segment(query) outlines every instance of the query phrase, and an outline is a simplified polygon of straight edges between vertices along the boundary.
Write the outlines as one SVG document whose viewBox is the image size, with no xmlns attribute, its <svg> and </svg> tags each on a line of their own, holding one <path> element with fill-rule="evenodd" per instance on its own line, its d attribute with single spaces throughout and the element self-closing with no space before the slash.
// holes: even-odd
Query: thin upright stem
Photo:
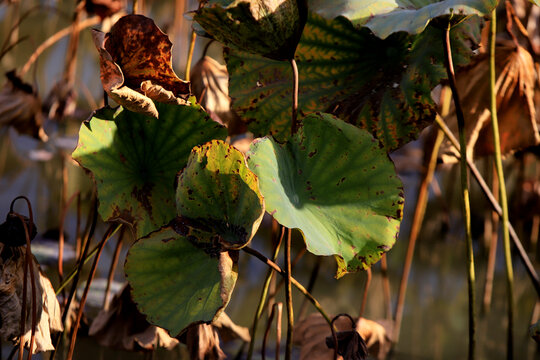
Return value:
<svg viewBox="0 0 540 360">
<path fill-rule="evenodd" d="M 422 178 L 418 193 L 418 196 L 414 213 L 409 237 L 409 241 L 401 278 L 395 315 L 395 320 L 394 333 L 393 340 L 398 343 L 403 314 L 404 305 L 407 287 L 415 249 L 416 242 L 421 228 L 428 199 L 428 187 L 432 180 L 436 168 L 438 152 L 444 138 L 443 132 L 438 130 L 436 136 L 435 142 L 431 150 L 431 154 L 427 166 L 422 174 Z"/>
<path fill-rule="evenodd" d="M 104 236 L 100 243 L 99 248 L 91 268 L 86 285 L 81 298 L 77 315 L 75 322 L 73 326 L 70 345 L 67 357 L 66 358 L 67 360 L 71 360 L 73 357 L 77 334 L 85 304 L 88 294 L 91 283 L 95 275 L 101 254 L 104 247 L 107 242 L 116 232 L 122 225 L 118 225 L 112 224 L 107 231 Z"/>
<path fill-rule="evenodd" d="M 296 62 L 293 57 L 290 62 L 292 68 L 293 76 L 293 82 L 292 105 L 291 129 L 291 135 L 295 134 L 298 128 L 297 117 L 298 109 L 299 75 L 297 66 Z"/>
<path fill-rule="evenodd" d="M 196 41 L 197 35 L 193 29 L 191 32 L 190 42 L 189 45 L 188 54 L 185 71 L 185 79 L 186 81 L 190 81 L 190 76 L 191 66 L 193 58 L 194 49 Z"/>
<path fill-rule="evenodd" d="M 532 284 L 536 291 L 539 298 L 540 298 L 540 279 L 519 238 L 515 230 L 510 222 L 508 222 L 508 227 L 511 238 L 530 279 Z M 468 166 L 479 185 L 492 206 L 499 216 L 502 216 L 502 211 L 501 207 L 489 188 L 476 166 L 470 159 L 467 159 Z M 445 134 L 452 144 L 452 145 L 458 152 L 461 150 L 457 140 L 451 131 L 441 118 L 438 116 L 434 119 L 437 124 Z"/>
<path fill-rule="evenodd" d="M 331 319 L 322 308 L 319 302 L 306 290 L 304 286 L 297 281 L 294 277 L 291 277 L 291 283 L 308 299 L 327 322 L 331 327 Z M 267 265 L 282 276 L 282 277 L 286 277 L 287 275 L 277 264 L 266 257 L 257 251 L 247 246 L 242 249 L 243 251 L 257 258 Z"/>
<path fill-rule="evenodd" d="M 16 214 L 23 226 L 25 233 L 26 242 L 23 287 L 22 314 L 21 312 L 21 334 L 19 339 L 20 343 L 19 352 L 19 359 L 22 360 L 23 356 L 26 315 L 25 311 L 26 307 L 26 297 L 27 285 L 28 269 L 30 274 L 31 288 L 31 335 L 28 353 L 28 359 L 30 359 L 33 351 L 33 347 L 34 343 L 37 320 L 37 308 L 36 289 L 34 269 L 31 251 L 30 237 L 27 225 L 22 216 L 18 214 Z M 33 227 L 33 221 L 31 223 Z"/>
<path fill-rule="evenodd" d="M 125 234 L 125 227 L 123 227 L 119 235 L 109 270 L 107 281 L 104 298 L 104 302 L 103 306 L 104 310 L 109 310 L 109 301 L 111 286 L 114 279 L 115 270 L 118 263 L 121 248 L 122 248 L 123 239 Z"/>
<path fill-rule="evenodd" d="M 502 215 L 503 241 L 506 265 L 507 291 L 507 308 L 508 321 L 507 344 L 507 359 L 513 359 L 513 272 L 508 223 L 509 218 L 508 211 L 507 197 L 501 155 L 499 131 L 498 126 L 496 97 L 495 78 L 496 80 L 495 57 L 496 29 L 496 8 L 492 12 L 490 34 L 490 88 L 491 116 L 493 135 L 493 142 L 495 154 L 495 162 L 499 183 L 500 199 L 502 211 Z"/>
<path fill-rule="evenodd" d="M 365 308 L 367 301 L 367 297 L 372 278 L 372 275 L 371 268 L 367 268 L 366 270 L 366 274 L 367 276 L 362 298 L 362 301 L 359 314 L 359 318 L 362 318 L 365 310 Z"/>
<path fill-rule="evenodd" d="M 269 269 L 265 279 L 262 292 L 260 297 L 259 302 L 253 322 L 251 332 L 251 340 L 249 345 L 247 358 L 248 360 L 252 358 L 254 349 L 255 339 L 258 323 L 264 309 L 269 287 L 272 277 L 273 273 L 272 269 Z M 285 233 L 285 227 L 281 226 L 273 227 L 273 230 L 275 229 L 281 233 L 279 235 L 273 231 L 273 236 L 275 235 L 276 241 L 276 246 L 275 246 L 272 260 L 275 262 Z M 273 218 L 273 222 L 277 222 Z"/>
<path fill-rule="evenodd" d="M 469 336 L 468 359 L 475 359 L 475 335 L 476 331 L 475 312 L 475 279 L 474 258 L 472 242 L 471 221 L 467 166 L 467 151 L 465 135 L 465 125 L 464 116 L 455 80 L 455 74 L 453 65 L 450 38 L 450 31 L 451 27 L 449 23 L 444 34 L 444 41 L 445 63 L 450 87 L 452 91 L 459 131 L 460 148 L 461 154 L 460 158 L 461 172 L 462 201 L 465 224 L 467 264 L 469 308 L 468 312 L 469 320 Z"/>
<path fill-rule="evenodd" d="M 60 283 L 64 282 L 63 281 L 63 264 L 64 242 L 64 233 L 65 221 L 68 209 L 72 203 L 80 194 L 78 191 L 72 195 L 68 200 L 62 199 L 62 210 L 60 218 L 59 228 L 58 255 L 58 262 L 57 266 Z M 63 185 L 63 189 L 65 189 L 67 185 L 67 180 L 65 185 Z M 64 168 L 66 163 L 64 158 L 63 160 Z"/>
<path fill-rule="evenodd" d="M 285 263 L 286 267 L 285 274 L 285 291 L 287 311 L 287 319 L 288 323 L 287 330 L 286 348 L 285 359 L 290 360 L 292 355 L 292 338 L 294 322 L 293 306 L 292 299 L 291 281 L 292 277 L 291 270 L 291 255 L 292 229 L 289 228 L 287 231 L 287 238 L 285 250 Z"/>
</svg>

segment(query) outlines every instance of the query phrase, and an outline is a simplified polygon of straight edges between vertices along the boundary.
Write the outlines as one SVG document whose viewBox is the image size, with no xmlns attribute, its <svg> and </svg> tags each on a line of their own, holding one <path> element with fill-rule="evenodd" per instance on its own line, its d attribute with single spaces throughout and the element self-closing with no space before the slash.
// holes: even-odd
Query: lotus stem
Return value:
<svg viewBox="0 0 540 360">
<path fill-rule="evenodd" d="M 319 302 L 306 290 L 304 286 L 297 281 L 294 277 L 291 277 L 291 283 L 308 299 L 327 322 L 332 327 L 330 318 L 323 309 Z M 255 250 L 247 246 L 242 249 L 243 251 L 257 258 L 267 265 L 283 277 L 287 276 L 284 270 L 281 269 L 277 264 L 266 257 L 262 254 Z"/>
<path fill-rule="evenodd" d="M 508 227 L 511 238 L 530 279 L 532 284 L 536 291 L 539 298 L 540 298 L 540 280 L 537 273 L 520 240 L 514 228 L 510 222 L 508 222 Z M 499 216 L 502 216 L 502 211 L 501 207 L 497 201 L 474 163 L 468 158 L 468 166 L 483 192 L 491 204 L 493 209 L 496 211 Z M 437 124 L 443 131 L 452 144 L 453 147 L 459 151 L 460 147 L 457 140 L 448 127 L 438 115 L 435 120 Z"/>
<path fill-rule="evenodd" d="M 431 154 L 427 166 L 422 174 L 422 178 L 418 193 L 418 196 L 412 222 L 407 250 L 401 278 L 395 315 L 395 322 L 393 340 L 397 343 L 399 339 L 401 325 L 402 321 L 404 305 L 407 287 L 415 249 L 416 242 L 421 228 L 428 199 L 428 188 L 433 178 L 437 163 L 437 158 L 440 147 L 444 138 L 444 134 L 441 130 L 437 130 L 435 142 L 431 150 Z"/>
<path fill-rule="evenodd" d="M 77 334 L 80 322 L 91 283 L 95 275 L 101 254 L 104 247 L 108 240 L 119 230 L 122 225 L 120 224 L 111 224 L 100 243 L 99 248 L 91 268 L 86 285 L 81 298 L 77 315 L 75 322 L 73 326 L 70 345 L 67 357 L 65 358 L 68 360 L 72 360 L 76 341 Z"/>
<path fill-rule="evenodd" d="M 249 360 L 252 358 L 253 354 L 255 340 L 255 335 L 257 330 L 258 322 L 262 314 L 268 293 L 269 288 L 273 273 L 272 269 L 269 269 L 266 275 L 262 291 L 259 302 L 253 322 L 251 332 L 251 340 L 249 345 L 247 359 Z M 279 252 L 283 239 L 285 232 L 285 227 L 279 225 L 275 219 L 271 221 L 279 226 L 277 227 L 273 226 L 272 230 L 273 234 L 277 240 L 272 259 L 275 262 Z M 281 235 L 276 235 L 279 230 Z"/>
<path fill-rule="evenodd" d="M 191 64 L 192 64 L 194 49 L 196 41 L 197 35 L 194 30 L 191 30 L 191 34 L 189 46 L 188 54 L 185 71 L 185 79 L 186 81 L 190 81 Z"/>
<path fill-rule="evenodd" d="M 293 76 L 293 84 L 292 103 L 292 107 L 291 130 L 291 135 L 295 134 L 298 128 L 297 119 L 298 108 L 299 76 L 298 70 L 296 62 L 293 57 L 290 62 L 292 68 Z"/>
<path fill-rule="evenodd" d="M 58 251 L 58 262 L 57 266 L 60 283 L 64 282 L 63 281 L 63 264 L 64 242 L 64 233 L 65 221 L 68 209 L 71 205 L 75 198 L 79 196 L 81 192 L 77 191 L 66 201 L 63 194 L 62 199 L 62 209 L 61 213 L 59 226 Z M 66 168 L 65 156 L 62 160 L 63 166 L 63 173 L 65 173 L 62 189 L 62 193 L 65 194 L 65 190 L 67 189 L 67 171 L 64 171 Z"/>
<path fill-rule="evenodd" d="M 104 302 L 103 306 L 104 310 L 109 310 L 109 301 L 111 286 L 114 279 L 114 275 L 119 258 L 125 232 L 125 227 L 122 227 L 117 242 L 109 270 L 106 287 L 104 297 Z"/>
<path fill-rule="evenodd" d="M 467 263 L 469 310 L 468 309 L 469 325 L 469 336 L 468 359 L 475 359 L 475 335 L 476 331 L 475 312 L 475 280 L 474 257 L 472 242 L 471 223 L 470 204 L 467 167 L 467 153 L 465 133 L 465 125 L 464 116 L 455 80 L 455 74 L 453 64 L 450 37 L 451 24 L 449 23 L 444 33 L 444 39 L 445 65 L 448 77 L 450 87 L 452 91 L 458 124 L 460 145 L 461 184 L 462 190 L 462 201 L 465 224 Z"/>
<path fill-rule="evenodd" d="M 288 321 L 287 332 L 286 347 L 285 360 L 290 360 L 292 355 L 292 341 L 294 322 L 294 318 L 292 298 L 291 281 L 292 281 L 291 266 L 291 253 L 292 233 L 292 229 L 288 228 L 287 231 L 287 237 L 285 251 L 285 262 L 286 268 L 284 276 L 285 280 L 285 291 L 287 311 L 287 323 Z"/>
<path fill-rule="evenodd" d="M 367 297 L 372 278 L 372 273 L 371 268 L 367 268 L 366 271 L 367 279 L 366 277 L 366 282 L 364 288 L 363 294 L 362 301 L 358 318 L 362 318 L 365 310 L 365 308 L 367 301 Z"/>
<path fill-rule="evenodd" d="M 496 96 L 495 79 L 496 79 L 495 58 L 496 26 L 496 8 L 492 12 L 490 32 L 490 102 L 491 118 L 493 134 L 493 140 L 495 155 L 495 162 L 499 187 L 502 216 L 503 242 L 506 266 L 507 292 L 507 314 L 508 318 L 507 341 L 507 359 L 513 359 L 513 275 L 512 258 L 510 244 L 508 222 L 509 218 L 508 211 L 507 197 L 501 155 L 500 141 L 498 125 Z"/>
</svg>

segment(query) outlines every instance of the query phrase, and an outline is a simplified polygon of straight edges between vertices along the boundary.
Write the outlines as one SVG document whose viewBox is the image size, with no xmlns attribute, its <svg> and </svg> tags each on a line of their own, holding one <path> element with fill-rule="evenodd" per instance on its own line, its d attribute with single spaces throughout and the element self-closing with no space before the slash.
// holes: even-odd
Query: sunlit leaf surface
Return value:
<svg viewBox="0 0 540 360">
<path fill-rule="evenodd" d="M 259 178 L 261 192 L 265 198 L 267 211 L 280 223 L 287 227 L 301 229 L 308 250 L 317 255 L 335 255 L 338 264 L 337 277 L 365 268 L 378 261 L 382 254 L 393 246 L 399 229 L 403 205 L 401 182 L 397 177 L 393 164 L 370 134 L 327 114 L 316 114 L 304 118 L 303 125 L 291 140 L 282 145 L 271 138 L 264 138 L 254 143 L 248 154 L 248 164 Z"/>
<path fill-rule="evenodd" d="M 99 201 L 99 212 L 104 220 L 121 220 L 132 225 L 138 238 L 143 236 L 167 223 L 176 216 L 174 183 L 176 174 L 186 165 L 191 149 L 195 146 L 214 139 L 224 139 L 227 134 L 226 129 L 213 121 L 203 110 L 195 106 L 179 106 L 158 103 L 156 106 L 160 113 L 160 119 L 122 109 L 105 108 L 94 113 L 92 119 L 81 126 L 78 146 L 72 155 L 82 166 L 91 171 L 96 181 Z"/>
</svg>

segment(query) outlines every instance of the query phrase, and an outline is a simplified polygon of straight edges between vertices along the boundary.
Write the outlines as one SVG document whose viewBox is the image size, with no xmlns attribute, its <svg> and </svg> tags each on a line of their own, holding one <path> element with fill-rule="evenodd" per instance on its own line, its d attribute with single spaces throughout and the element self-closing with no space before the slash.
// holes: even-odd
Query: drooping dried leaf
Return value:
<svg viewBox="0 0 540 360">
<path fill-rule="evenodd" d="M 190 83 L 179 79 L 172 68 L 171 59 L 171 51 L 172 45 L 167 36 L 154 23 L 151 19 L 141 15 L 127 15 L 118 20 L 109 33 L 105 34 L 96 30 L 92 31 L 93 38 L 100 55 L 100 66 L 101 78 L 104 89 L 114 100 L 128 109 L 157 117 L 158 113 L 152 100 L 161 102 L 185 104 L 190 92 Z"/>
<path fill-rule="evenodd" d="M 0 243 L 0 340 L 18 342 L 20 333 L 20 318 L 23 298 L 25 247 L 8 247 Z M 42 274 L 34 257 L 32 255 L 32 265 L 35 276 L 37 307 L 37 326 L 35 334 L 35 342 L 33 348 L 33 353 L 54 350 L 50 335 L 52 331 L 62 331 L 61 315 L 60 308 L 50 281 Z M 31 336 L 31 301 L 32 297 L 30 271 L 27 275 L 27 289 L 25 331 L 23 338 L 24 345 L 28 347 Z"/>
<path fill-rule="evenodd" d="M 299 40 L 307 17 L 307 0 L 210 0 L 200 9 L 196 12 L 194 18 L 205 30 L 209 34 L 227 46 L 241 50 L 259 54 L 275 60 L 287 60 L 293 58 Z"/>
<path fill-rule="evenodd" d="M 144 315 L 140 313 L 132 299 L 130 293 L 130 286 L 126 284 L 119 294 L 115 295 L 111 301 L 110 306 L 108 310 L 101 310 L 90 326 L 89 335 L 95 337 L 101 345 L 118 349 L 130 351 L 151 350 L 162 347 L 170 350 L 178 344 L 178 340 L 172 337 L 163 329 L 149 323 Z"/>
<path fill-rule="evenodd" d="M 363 318 L 359 318 L 356 323 L 356 330 L 366 342 L 370 353 L 380 359 L 385 359 L 392 346 L 392 341 L 390 335 L 392 332 L 393 323 L 386 320 L 376 321 Z"/>
<path fill-rule="evenodd" d="M 226 313 L 227 312 L 222 312 L 218 319 L 214 321 L 212 325 L 218 330 L 221 339 L 225 342 L 236 339 L 240 339 L 246 343 L 251 341 L 251 338 L 249 330 L 247 327 L 240 326 L 234 323 Z"/>
<path fill-rule="evenodd" d="M 211 116 L 217 121 L 228 126 L 229 135 L 241 134 L 246 132 L 246 127 L 235 112 L 231 108 L 231 100 L 229 96 L 229 78 L 226 66 L 221 64 L 210 56 L 203 56 L 195 65 L 191 71 L 191 81 L 193 92 L 199 102 Z"/>
<path fill-rule="evenodd" d="M 333 358 L 333 349 L 328 348 L 326 341 L 327 337 L 332 337 L 329 325 L 323 317 L 318 313 L 313 313 L 303 320 L 295 324 L 295 329 L 293 341 L 297 345 L 301 347 L 300 354 L 300 360 L 327 360 Z M 378 359 L 384 359 L 390 347 L 391 343 L 384 327 L 377 322 L 362 318 L 356 324 L 356 330 L 366 342 L 369 354 Z M 349 319 L 345 317 L 340 317 L 334 323 L 338 332 L 344 332 L 351 331 L 351 323 Z"/>
<path fill-rule="evenodd" d="M 7 80 L 0 92 L 0 126 L 12 126 L 21 134 L 25 134 L 41 140 L 45 142 L 49 139 L 42 128 L 43 120 L 43 116 L 41 110 L 41 102 L 35 89 L 30 85 L 24 82 L 16 75 L 14 71 L 6 73 Z"/>
<path fill-rule="evenodd" d="M 63 330 L 62 315 L 58 301 L 55 292 L 49 279 L 39 271 L 39 279 L 42 293 L 41 296 L 42 313 L 38 323 L 35 335 L 35 341 L 33 353 L 48 351 L 54 349 L 54 345 L 52 344 L 51 335 L 52 332 L 58 332 Z M 26 347 L 29 347 L 29 343 L 31 339 L 31 331 L 28 329 L 23 338 Z"/>
<path fill-rule="evenodd" d="M 496 73 L 497 109 L 502 155 L 524 148 L 540 144 L 539 121 L 537 114 L 534 97 L 540 95 L 540 89 L 536 81 L 536 72 L 533 59 L 529 52 L 520 46 L 516 46 L 511 42 L 498 42 L 496 49 Z M 483 54 L 478 57 L 472 65 L 457 74 L 457 85 L 460 95 L 465 118 L 465 128 L 467 139 L 467 150 L 469 158 L 476 158 L 492 154 L 494 150 L 491 122 L 488 54 Z M 455 162 L 456 151 L 451 149 L 450 145 L 446 144 L 443 153 L 443 160 L 449 162 Z M 457 134 L 457 121 L 453 107 L 447 121 L 451 129 Z"/>
<path fill-rule="evenodd" d="M 225 354 L 220 347 L 220 342 L 217 329 L 212 324 L 197 324 L 189 327 L 185 336 L 185 340 L 191 359 L 220 360 L 227 358 Z"/>
</svg>

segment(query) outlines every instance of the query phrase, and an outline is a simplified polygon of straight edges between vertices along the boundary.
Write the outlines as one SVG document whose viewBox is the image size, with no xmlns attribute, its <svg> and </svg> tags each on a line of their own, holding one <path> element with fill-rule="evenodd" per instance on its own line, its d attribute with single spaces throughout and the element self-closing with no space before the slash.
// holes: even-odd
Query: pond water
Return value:
<svg viewBox="0 0 540 360">
<path fill-rule="evenodd" d="M 442 198 L 431 194 L 422 231 L 419 238 L 410 277 L 400 339 L 389 359 L 465 359 L 467 352 L 467 289 L 462 219 L 460 210 L 458 173 L 447 169 L 438 172 L 437 178 L 442 190 Z M 11 200 L 18 195 L 25 195 L 32 201 L 38 231 L 42 234 L 48 229 L 58 229 L 62 186 L 62 153 L 69 155 L 76 144 L 76 135 L 81 121 L 90 114 L 90 101 L 79 100 L 81 112 L 60 129 L 48 123 L 46 129 L 52 136 L 52 143 L 44 145 L 3 128 L 0 138 L 0 220 L 6 216 Z M 506 357 L 506 291 L 503 253 L 499 243 L 492 305 L 488 314 L 481 314 L 480 310 L 488 251 L 482 246 L 481 230 L 475 238 L 477 307 L 478 311 L 477 359 L 501 359 Z M 358 316 L 366 273 L 348 275 L 339 280 L 334 279 L 335 261 L 331 258 L 324 258 L 313 294 L 329 314 L 346 313 Z M 536 300 L 536 294 L 519 259 L 514 256 L 515 298 L 515 359 L 540 359 L 539 349 L 527 333 Z M 237 324 L 250 327 L 266 270 L 261 263 L 242 254 L 239 265 L 239 279 L 227 312 Z M 400 237 L 388 256 L 393 310 L 401 275 L 419 178 L 418 171 L 400 165 L 400 176 L 404 183 L 406 202 Z M 43 41 L 45 35 L 68 24 L 69 16 L 51 16 L 39 22 L 37 13 L 24 20 L 21 35 L 32 29 L 32 44 L 24 42 L 13 56 L 5 57 L 0 64 L 0 69 L 4 72 L 26 60 L 35 45 Z M 151 356 L 111 350 L 100 346 L 91 337 L 79 336 L 74 359 L 85 360 L 108 359 L 188 359 L 185 347 L 181 346 L 169 352 L 160 350 Z M 80 53 L 78 87 L 97 103 L 101 94 L 96 55 L 87 32 L 82 34 Z M 67 42 L 63 39 L 42 57 L 35 79 L 43 97 L 61 73 Z M 92 182 L 80 168 L 68 160 L 66 164 L 69 182 L 66 191 L 68 196 L 81 190 L 83 215 L 88 212 Z M 378 264 L 373 267 L 373 277 L 364 316 L 372 320 L 386 317 L 380 268 Z M 36 254 L 55 286 L 59 285 L 54 266 L 55 244 Z M 296 278 L 305 285 L 315 264 L 315 256 L 305 254 L 294 273 Z M 478 189 L 473 187 L 473 213 L 479 227 L 488 208 Z M 110 241 L 105 248 L 96 277 L 103 281 L 106 277 L 116 241 Z M 268 255 L 269 224 L 267 220 L 253 242 L 253 247 Z M 0 41 L 5 38 L 12 13 L 4 3 L 0 8 Z M 72 207 L 66 219 L 67 242 L 73 244 L 76 227 L 76 214 Z M 164 25 L 173 21 L 167 6 L 174 6 L 171 0 L 168 5 L 156 5 L 152 10 Z M 419 144 L 414 144 L 397 161 L 419 164 Z M 96 289 L 93 302 L 88 309 L 90 314 L 96 314 L 102 294 Z M 71 10 L 72 3 L 48 1 L 47 5 Z M 293 289 L 295 310 L 299 308 L 304 299 Z M 10 344 L 2 343 L 1 359 L 5 359 L 11 349 Z M 116 271 L 115 280 L 121 284 L 124 279 L 121 264 Z M 239 348 L 237 343 L 226 347 L 231 359 Z M 100 222 L 95 238 L 99 240 L 106 226 Z M 303 242 L 297 237 L 294 244 L 294 253 L 300 251 Z M 126 241 L 119 261 L 123 263 L 130 241 Z M 20 203 L 16 209 L 22 213 L 27 212 Z M 49 355 L 36 355 L 34 359 L 47 359 Z M 530 254 L 537 268 L 536 254 Z M 67 351 L 61 348 L 58 359 Z M 72 262 L 65 266 L 71 270 Z"/>
</svg>

